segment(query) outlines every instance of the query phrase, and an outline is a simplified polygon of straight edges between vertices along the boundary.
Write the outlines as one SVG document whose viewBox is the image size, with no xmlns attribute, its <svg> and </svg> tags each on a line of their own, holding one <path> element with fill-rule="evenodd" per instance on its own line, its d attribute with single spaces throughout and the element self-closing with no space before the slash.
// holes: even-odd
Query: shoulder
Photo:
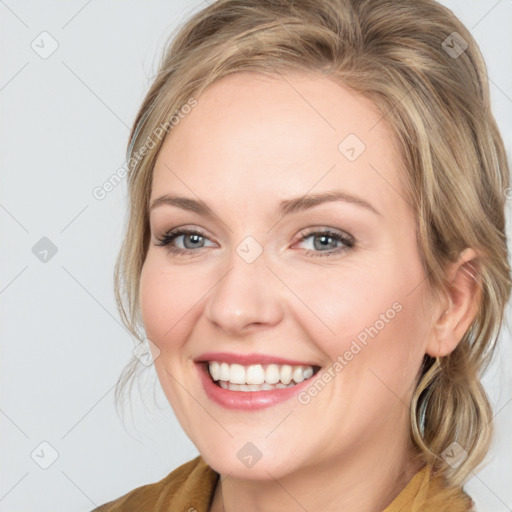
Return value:
<svg viewBox="0 0 512 512">
<path fill-rule="evenodd" d="M 454 487 L 446 485 L 444 481 L 440 475 L 435 475 L 430 467 L 425 466 L 418 471 L 407 485 L 391 504 L 383 512 L 475 512 L 474 503 L 461 487 Z"/>
<path fill-rule="evenodd" d="M 170 510 L 178 512 L 207 512 L 219 475 L 199 456 L 194 459 L 180 466 L 160 481 L 139 487 L 113 501 L 106 503 L 91 512 L 142 512 L 146 511 L 159 512 L 166 512 Z"/>
</svg>

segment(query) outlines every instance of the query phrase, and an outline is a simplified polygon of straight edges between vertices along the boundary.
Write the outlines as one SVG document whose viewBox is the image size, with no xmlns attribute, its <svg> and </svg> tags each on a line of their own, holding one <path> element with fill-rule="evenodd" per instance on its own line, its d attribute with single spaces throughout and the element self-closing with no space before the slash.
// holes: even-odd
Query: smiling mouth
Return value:
<svg viewBox="0 0 512 512">
<path fill-rule="evenodd" d="M 231 364 L 219 361 L 211 361 L 205 363 L 206 371 L 216 385 L 224 389 L 234 391 L 266 391 L 291 387 L 311 378 L 320 370 L 320 366 L 302 365 L 272 364 L 255 364 L 251 365 Z"/>
</svg>

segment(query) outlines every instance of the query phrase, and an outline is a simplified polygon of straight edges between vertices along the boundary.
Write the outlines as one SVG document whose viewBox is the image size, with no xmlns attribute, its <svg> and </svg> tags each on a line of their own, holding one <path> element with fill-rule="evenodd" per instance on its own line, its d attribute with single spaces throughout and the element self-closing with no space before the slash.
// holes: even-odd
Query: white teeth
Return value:
<svg viewBox="0 0 512 512">
<path fill-rule="evenodd" d="M 314 371 L 312 366 L 308 366 L 296 365 L 298 366 L 272 364 L 264 365 L 258 364 L 245 366 L 238 364 L 229 364 L 225 362 L 211 361 L 208 365 L 209 372 L 213 380 L 219 382 L 219 385 L 225 389 L 240 391 L 253 391 L 268 390 L 278 388 L 290 387 L 307 379 L 313 375 Z"/>
<path fill-rule="evenodd" d="M 240 391 L 244 392 L 255 391 L 265 391 L 274 389 L 279 388 L 283 388 L 292 387 L 296 384 L 291 383 L 286 386 L 281 383 L 274 385 L 264 383 L 260 385 L 244 384 L 233 384 L 222 380 L 218 381 L 220 387 L 233 391 Z"/>
<path fill-rule="evenodd" d="M 280 379 L 280 372 L 279 368 L 277 364 L 269 364 L 266 369 L 265 376 L 265 382 L 269 384 L 276 384 Z"/>
<path fill-rule="evenodd" d="M 245 377 L 248 384 L 252 384 L 256 385 L 261 384 L 265 381 L 265 372 L 260 364 L 252 365 L 247 368 Z"/>
<path fill-rule="evenodd" d="M 286 385 L 290 383 L 291 382 L 293 373 L 292 368 L 290 365 L 284 365 L 281 367 L 280 374 L 280 379 L 282 383 Z"/>
<path fill-rule="evenodd" d="M 229 381 L 230 375 L 230 373 L 229 364 L 228 364 L 224 362 L 220 364 L 220 368 L 218 378 L 218 380 L 227 381 Z M 216 380 L 214 376 L 212 375 L 215 381 Z"/>
<path fill-rule="evenodd" d="M 214 361 L 209 364 L 209 370 L 213 380 L 219 380 L 220 366 L 220 364 L 218 362 Z"/>
<path fill-rule="evenodd" d="M 305 372 L 300 368 L 295 368 L 292 375 L 293 379 L 296 383 L 300 383 L 301 382 L 305 379 L 304 374 Z"/>
<path fill-rule="evenodd" d="M 229 381 L 234 384 L 245 384 L 246 382 L 246 375 L 245 368 L 241 365 L 237 364 L 233 364 L 231 365 L 230 366 L 230 372 Z"/>
</svg>

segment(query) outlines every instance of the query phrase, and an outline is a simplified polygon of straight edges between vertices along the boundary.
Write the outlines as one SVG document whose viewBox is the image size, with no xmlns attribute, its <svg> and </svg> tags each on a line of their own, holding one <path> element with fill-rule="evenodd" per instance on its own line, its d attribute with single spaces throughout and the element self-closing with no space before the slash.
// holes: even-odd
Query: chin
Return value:
<svg viewBox="0 0 512 512">
<path fill-rule="evenodd" d="M 207 464 L 220 474 L 227 475 L 234 478 L 256 480 L 269 480 L 275 478 L 281 478 L 292 471 L 298 463 L 296 455 L 283 453 L 280 457 L 273 448 L 271 451 L 269 447 L 260 449 L 254 444 L 247 442 L 241 444 L 230 439 L 220 450 L 212 450 L 210 445 L 206 450 L 199 449 L 200 454 Z"/>
</svg>

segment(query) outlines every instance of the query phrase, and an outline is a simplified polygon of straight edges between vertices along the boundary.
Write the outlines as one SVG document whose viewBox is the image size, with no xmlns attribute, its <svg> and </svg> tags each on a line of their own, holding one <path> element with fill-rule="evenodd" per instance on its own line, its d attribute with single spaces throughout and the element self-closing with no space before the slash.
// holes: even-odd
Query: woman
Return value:
<svg viewBox="0 0 512 512">
<path fill-rule="evenodd" d="M 134 123 L 129 148 L 130 219 L 116 271 L 118 301 L 125 324 L 150 349 L 160 383 L 182 427 L 201 454 L 157 483 L 136 489 L 97 511 L 341 511 L 467 511 L 474 507 L 461 485 L 487 453 L 492 433 L 492 411 L 478 376 L 490 359 L 511 288 L 503 210 L 510 179 L 503 144 L 490 109 L 486 69 L 474 39 L 450 11 L 431 0 L 300 0 L 219 0 L 192 17 L 174 38 Z M 123 375 L 121 387 L 133 376 L 133 365 Z"/>
</svg>

